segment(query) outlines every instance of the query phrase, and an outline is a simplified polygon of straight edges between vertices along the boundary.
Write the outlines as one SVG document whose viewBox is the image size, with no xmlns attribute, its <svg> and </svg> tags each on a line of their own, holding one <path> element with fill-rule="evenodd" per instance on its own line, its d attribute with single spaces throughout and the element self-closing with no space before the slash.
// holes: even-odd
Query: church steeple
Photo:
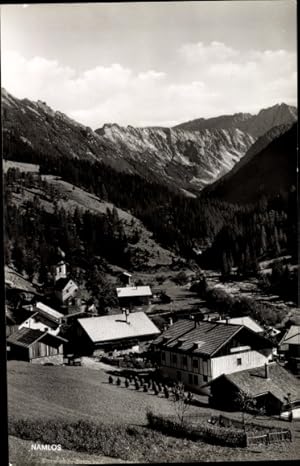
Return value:
<svg viewBox="0 0 300 466">
<path fill-rule="evenodd" d="M 55 283 L 62 278 L 67 278 L 67 269 L 65 261 L 65 254 L 60 247 L 57 247 L 57 250 L 55 256 L 53 268 L 53 273 L 54 283 Z"/>
</svg>

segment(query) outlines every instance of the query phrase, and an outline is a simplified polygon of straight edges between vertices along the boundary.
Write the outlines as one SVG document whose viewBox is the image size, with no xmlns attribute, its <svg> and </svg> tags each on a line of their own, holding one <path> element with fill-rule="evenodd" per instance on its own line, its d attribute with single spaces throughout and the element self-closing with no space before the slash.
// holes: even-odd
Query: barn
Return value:
<svg viewBox="0 0 300 466">
<path fill-rule="evenodd" d="M 138 350 L 140 342 L 146 342 L 151 340 L 161 333 L 159 330 L 147 315 L 143 312 L 127 313 L 111 315 L 85 318 L 77 320 L 77 335 L 78 347 L 80 346 L 83 353 L 90 354 L 99 348 L 107 351 L 125 349 L 130 349 Z"/>
<path fill-rule="evenodd" d="M 8 359 L 13 359 L 44 364 L 44 363 L 61 364 L 63 363 L 63 345 L 68 341 L 60 336 L 50 334 L 46 331 L 24 327 L 23 327 L 15 332 L 7 339 L 8 353 Z"/>
</svg>

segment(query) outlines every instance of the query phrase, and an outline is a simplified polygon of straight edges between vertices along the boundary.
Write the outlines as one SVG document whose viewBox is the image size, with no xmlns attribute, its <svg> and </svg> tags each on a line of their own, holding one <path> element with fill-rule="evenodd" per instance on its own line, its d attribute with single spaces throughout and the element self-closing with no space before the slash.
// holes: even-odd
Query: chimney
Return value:
<svg viewBox="0 0 300 466">
<path fill-rule="evenodd" d="M 226 325 L 228 325 L 229 321 L 229 317 L 227 316 L 226 315 L 225 320 Z"/>
<path fill-rule="evenodd" d="M 173 324 L 173 318 L 171 317 L 169 317 L 169 326 L 172 326 Z"/>
<path fill-rule="evenodd" d="M 126 323 L 130 324 L 130 322 L 128 320 L 129 313 L 129 309 L 124 309 L 125 319 Z"/>
<path fill-rule="evenodd" d="M 265 378 L 268 379 L 269 379 L 269 367 L 268 363 L 265 363 Z"/>
</svg>

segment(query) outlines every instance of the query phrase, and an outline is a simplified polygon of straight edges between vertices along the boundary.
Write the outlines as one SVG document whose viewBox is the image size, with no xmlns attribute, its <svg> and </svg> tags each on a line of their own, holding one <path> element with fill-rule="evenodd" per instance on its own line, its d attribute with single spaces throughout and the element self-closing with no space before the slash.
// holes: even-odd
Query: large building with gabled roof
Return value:
<svg viewBox="0 0 300 466">
<path fill-rule="evenodd" d="M 243 370 L 263 365 L 272 359 L 272 343 L 243 325 L 233 325 L 226 323 L 203 321 L 198 322 L 186 319 L 177 321 L 153 341 L 153 349 L 158 352 L 161 373 L 164 377 L 183 382 L 190 389 L 197 392 L 208 392 L 203 387 L 211 380 L 223 374 L 233 373 Z"/>
<path fill-rule="evenodd" d="M 84 353 L 93 353 L 96 349 L 111 350 L 118 350 L 126 348 L 138 347 L 141 342 L 146 342 L 152 340 L 160 334 L 159 330 L 149 317 L 143 312 L 138 312 L 130 313 L 127 311 L 121 314 L 118 314 L 78 319 L 77 324 L 77 330 L 78 344 Z"/>
</svg>

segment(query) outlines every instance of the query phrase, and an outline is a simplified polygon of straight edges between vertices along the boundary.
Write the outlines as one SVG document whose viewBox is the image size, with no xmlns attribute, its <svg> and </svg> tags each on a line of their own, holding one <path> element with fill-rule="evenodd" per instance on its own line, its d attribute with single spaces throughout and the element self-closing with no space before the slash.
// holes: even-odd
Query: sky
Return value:
<svg viewBox="0 0 300 466">
<path fill-rule="evenodd" d="M 78 121 L 95 129 L 106 123 L 137 126 L 171 126 L 189 120 L 239 112 L 257 113 L 261 109 L 283 102 L 293 105 L 297 105 L 297 43 L 296 0 L 172 2 L 93 3 L 17 5 L 1 5 L 1 60 L 2 86 L 16 97 L 44 101 L 55 110 L 61 111 Z"/>
</svg>

